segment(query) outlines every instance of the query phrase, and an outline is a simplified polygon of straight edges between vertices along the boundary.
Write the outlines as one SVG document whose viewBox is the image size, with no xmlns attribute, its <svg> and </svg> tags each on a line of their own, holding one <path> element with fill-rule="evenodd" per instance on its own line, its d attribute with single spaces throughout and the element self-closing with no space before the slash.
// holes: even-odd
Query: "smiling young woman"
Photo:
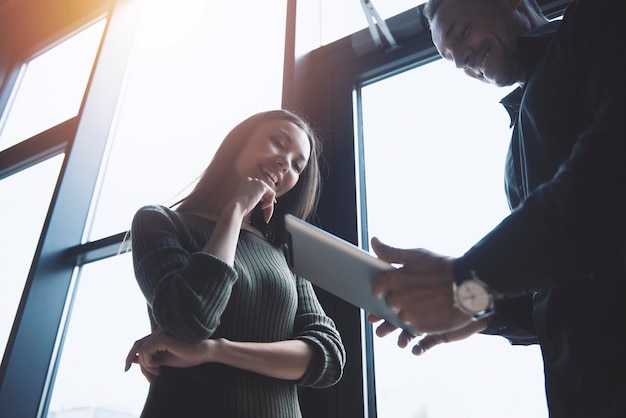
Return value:
<svg viewBox="0 0 626 418">
<path fill-rule="evenodd" d="M 333 321 L 324 312 L 310 283 L 290 272 L 285 255 L 284 214 L 289 212 L 305 220 L 315 208 L 319 194 L 318 139 L 304 119 L 284 109 L 254 115 L 236 126 L 226 137 L 192 192 L 172 208 L 156 205 L 142 207 L 135 215 L 131 231 L 133 262 L 138 283 L 147 301 L 153 333 L 135 342 L 126 359 L 126 369 L 136 362 L 151 385 L 142 417 L 254 417 L 301 416 L 296 386 L 325 387 L 335 384 L 341 377 L 345 360 L 344 346 Z"/>
</svg>

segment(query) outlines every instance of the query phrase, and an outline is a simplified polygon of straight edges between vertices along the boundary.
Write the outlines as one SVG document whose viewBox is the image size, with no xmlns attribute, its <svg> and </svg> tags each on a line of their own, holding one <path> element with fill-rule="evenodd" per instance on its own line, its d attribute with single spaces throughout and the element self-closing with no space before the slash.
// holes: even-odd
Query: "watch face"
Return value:
<svg viewBox="0 0 626 418">
<path fill-rule="evenodd" d="M 491 301 L 488 291 L 479 283 L 473 280 L 467 280 L 459 285 L 457 291 L 457 303 L 465 310 L 473 314 L 479 314 L 487 310 L 490 306 Z"/>
</svg>

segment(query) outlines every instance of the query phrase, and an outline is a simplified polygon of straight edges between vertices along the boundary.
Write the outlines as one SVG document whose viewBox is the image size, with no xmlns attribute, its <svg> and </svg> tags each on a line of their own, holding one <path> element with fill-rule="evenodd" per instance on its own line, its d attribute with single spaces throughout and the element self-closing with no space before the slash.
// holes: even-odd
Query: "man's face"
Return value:
<svg viewBox="0 0 626 418">
<path fill-rule="evenodd" d="M 520 35 L 529 29 L 525 25 L 518 7 L 520 0 L 444 0 L 437 11 L 431 23 L 431 31 L 433 42 L 441 55 L 461 69 L 468 75 L 481 81 L 499 86 L 507 86 L 523 80 L 523 74 L 513 57 L 513 53 L 516 48 L 516 42 Z"/>
</svg>

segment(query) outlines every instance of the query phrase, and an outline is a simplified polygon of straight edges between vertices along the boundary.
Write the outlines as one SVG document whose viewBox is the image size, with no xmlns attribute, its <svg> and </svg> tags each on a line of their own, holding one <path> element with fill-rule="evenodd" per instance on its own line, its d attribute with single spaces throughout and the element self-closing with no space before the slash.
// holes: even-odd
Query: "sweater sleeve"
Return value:
<svg viewBox="0 0 626 418">
<path fill-rule="evenodd" d="M 340 335 L 331 318 L 327 316 L 318 300 L 311 283 L 304 279 L 297 277 L 298 293 L 298 310 L 294 325 L 295 338 L 309 342 L 314 348 L 313 357 L 303 377 L 294 383 L 300 386 L 321 388 L 332 386 L 340 380 L 346 360 L 346 353 Z"/>
<path fill-rule="evenodd" d="M 220 317 L 229 300 L 233 284 L 237 281 L 237 275 L 233 268 L 211 254 L 191 251 L 183 245 L 183 239 L 191 240 L 185 227 L 180 220 L 175 217 L 173 212 L 166 208 L 158 206 L 148 206 L 139 210 L 134 217 L 131 230 L 132 253 L 135 275 L 140 288 L 145 297 L 157 325 L 176 338 L 187 341 L 197 342 L 210 337 L 220 323 Z"/>
</svg>

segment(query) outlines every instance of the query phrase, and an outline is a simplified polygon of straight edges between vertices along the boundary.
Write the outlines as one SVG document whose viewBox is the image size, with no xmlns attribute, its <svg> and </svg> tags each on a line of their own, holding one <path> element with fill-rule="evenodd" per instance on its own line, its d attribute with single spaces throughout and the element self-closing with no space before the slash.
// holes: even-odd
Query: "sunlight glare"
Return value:
<svg viewBox="0 0 626 418">
<path fill-rule="evenodd" d="M 144 3 L 144 7 L 138 43 L 139 48 L 146 50 L 154 50 L 165 49 L 182 44 L 195 32 L 200 28 L 207 35 L 214 35 L 204 38 L 208 41 L 215 39 L 229 19 L 223 17 L 230 12 L 232 3 L 227 1 L 209 2 L 202 0 L 152 0 Z M 203 19 L 206 15 L 216 17 L 208 22 Z"/>
</svg>

